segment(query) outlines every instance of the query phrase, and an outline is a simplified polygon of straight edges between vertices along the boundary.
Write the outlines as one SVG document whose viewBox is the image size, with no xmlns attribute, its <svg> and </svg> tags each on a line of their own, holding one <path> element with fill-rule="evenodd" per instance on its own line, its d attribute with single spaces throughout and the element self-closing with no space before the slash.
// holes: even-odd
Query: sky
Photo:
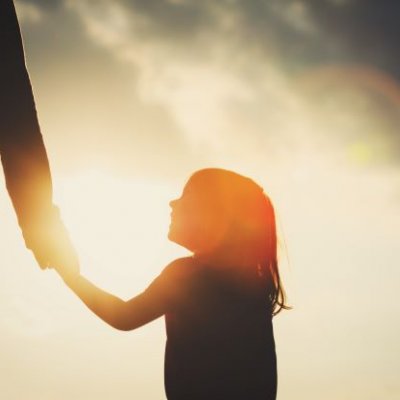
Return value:
<svg viewBox="0 0 400 400">
<path fill-rule="evenodd" d="M 16 2 L 24 38 L 27 63 L 33 86 L 42 130 L 52 169 L 55 198 L 80 256 L 82 273 L 106 289 L 127 300 L 145 288 L 170 260 L 186 252 L 166 240 L 169 214 L 168 201 L 178 195 L 189 175 L 197 169 L 210 166 L 226 167 L 254 178 L 273 199 L 279 222 L 280 266 L 292 309 L 274 318 L 279 374 L 278 399 L 337 400 L 392 400 L 400 398 L 399 292 L 400 164 L 400 50 L 398 45 L 400 6 L 396 1 L 349 0 L 271 1 L 253 0 L 146 0 L 79 0 L 20 0 Z M 161 319 L 135 332 L 117 332 L 92 316 L 52 271 L 41 271 L 24 245 L 3 181 L 0 197 L 1 232 L 0 327 L 2 334 L 0 367 L 2 392 L 10 399 L 163 399 L 163 377 L 164 325 Z"/>
</svg>

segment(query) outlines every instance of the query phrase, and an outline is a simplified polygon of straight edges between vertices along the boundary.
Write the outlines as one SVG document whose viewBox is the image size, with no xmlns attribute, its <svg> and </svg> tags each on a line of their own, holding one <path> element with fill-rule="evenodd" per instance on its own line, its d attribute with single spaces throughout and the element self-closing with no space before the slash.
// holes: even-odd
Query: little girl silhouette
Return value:
<svg viewBox="0 0 400 400">
<path fill-rule="evenodd" d="M 194 173 L 185 186 L 181 197 L 170 202 L 172 213 L 168 238 L 190 250 L 194 255 L 173 261 L 162 272 L 143 292 L 130 300 L 124 301 L 96 287 L 71 267 L 57 267 L 58 272 L 66 283 L 95 314 L 115 328 L 122 330 L 133 330 L 164 315 L 166 322 L 167 339 L 165 355 L 165 389 L 168 400 L 276 400 L 277 378 L 276 357 L 272 323 L 272 317 L 280 311 L 287 308 L 278 270 L 276 228 L 273 206 L 261 187 L 250 179 L 233 172 L 221 169 L 209 168 Z"/>
</svg>

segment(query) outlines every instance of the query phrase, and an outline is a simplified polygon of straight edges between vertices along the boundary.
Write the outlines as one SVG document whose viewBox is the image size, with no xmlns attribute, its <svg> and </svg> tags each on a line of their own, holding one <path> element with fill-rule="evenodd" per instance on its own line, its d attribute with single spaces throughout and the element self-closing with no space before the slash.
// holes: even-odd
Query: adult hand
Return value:
<svg viewBox="0 0 400 400">
<path fill-rule="evenodd" d="M 23 228 L 23 234 L 25 241 L 26 247 L 32 251 L 39 265 L 42 269 L 54 267 L 55 268 L 62 268 L 68 265 L 68 270 L 72 273 L 79 274 L 79 264 L 76 252 L 71 242 L 67 231 L 61 219 L 57 208 L 55 206 L 48 215 L 43 215 L 35 223 Z"/>
</svg>

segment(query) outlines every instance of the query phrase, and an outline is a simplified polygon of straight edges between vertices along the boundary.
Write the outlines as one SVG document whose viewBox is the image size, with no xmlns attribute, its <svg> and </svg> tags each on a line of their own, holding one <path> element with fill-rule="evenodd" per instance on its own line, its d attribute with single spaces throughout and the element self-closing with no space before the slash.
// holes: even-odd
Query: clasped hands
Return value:
<svg viewBox="0 0 400 400">
<path fill-rule="evenodd" d="M 25 241 L 26 247 L 32 251 L 39 265 L 43 269 L 50 268 L 54 268 L 66 283 L 68 283 L 78 278 L 80 273 L 79 262 L 77 254 L 72 244 L 67 231 L 61 219 L 58 210 L 50 216 L 43 218 L 35 224 L 31 224 L 28 228 L 23 228 L 23 234 Z"/>
</svg>

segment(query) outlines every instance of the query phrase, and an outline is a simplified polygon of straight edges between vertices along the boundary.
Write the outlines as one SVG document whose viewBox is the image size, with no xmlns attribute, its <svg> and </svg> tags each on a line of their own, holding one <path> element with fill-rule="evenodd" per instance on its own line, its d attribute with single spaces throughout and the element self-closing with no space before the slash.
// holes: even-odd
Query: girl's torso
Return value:
<svg viewBox="0 0 400 400">
<path fill-rule="evenodd" d="M 181 265 L 176 289 L 179 295 L 175 304 L 166 315 L 167 340 L 165 364 L 165 382 L 168 399 L 173 400 L 221 399 L 272 400 L 276 399 L 276 357 L 272 323 L 265 290 L 256 282 L 250 284 L 215 268 L 198 264 L 192 259 L 188 259 L 187 265 Z"/>
</svg>

